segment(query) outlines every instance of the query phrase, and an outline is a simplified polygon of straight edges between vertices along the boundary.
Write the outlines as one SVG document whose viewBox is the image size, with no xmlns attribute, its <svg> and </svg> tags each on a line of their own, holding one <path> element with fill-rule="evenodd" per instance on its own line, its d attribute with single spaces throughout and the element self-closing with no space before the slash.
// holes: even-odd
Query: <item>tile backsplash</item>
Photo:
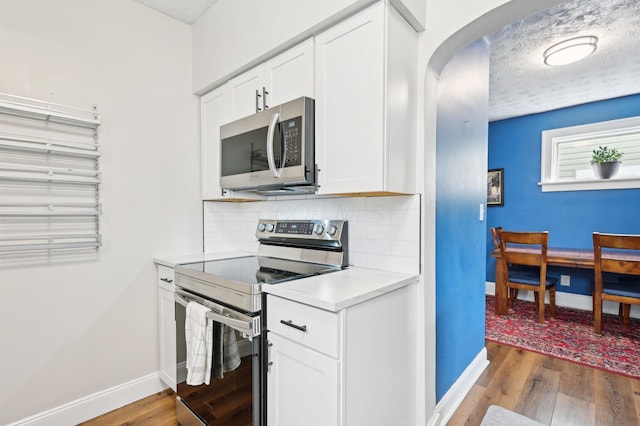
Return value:
<svg viewBox="0 0 640 426">
<path fill-rule="evenodd" d="M 308 219 L 341 219 L 349 221 L 349 258 L 352 265 L 415 273 L 420 273 L 420 244 L 421 228 L 420 195 L 403 196 L 285 199 L 240 203 L 216 202 L 204 202 L 204 252 L 211 252 L 245 250 L 255 252 L 257 248 L 255 228 L 259 219 L 301 220 Z"/>
</svg>

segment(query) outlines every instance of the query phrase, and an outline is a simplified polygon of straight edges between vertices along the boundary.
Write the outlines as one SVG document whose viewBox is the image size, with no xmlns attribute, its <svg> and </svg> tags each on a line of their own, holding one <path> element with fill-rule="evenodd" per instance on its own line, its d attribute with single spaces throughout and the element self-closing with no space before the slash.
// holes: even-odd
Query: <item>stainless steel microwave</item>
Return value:
<svg viewBox="0 0 640 426">
<path fill-rule="evenodd" d="M 305 96 L 224 125 L 220 127 L 221 147 L 221 171 L 220 184 L 223 189 L 252 191 L 266 194 L 307 193 L 316 191 L 316 175 L 314 133 L 314 100 Z"/>
</svg>

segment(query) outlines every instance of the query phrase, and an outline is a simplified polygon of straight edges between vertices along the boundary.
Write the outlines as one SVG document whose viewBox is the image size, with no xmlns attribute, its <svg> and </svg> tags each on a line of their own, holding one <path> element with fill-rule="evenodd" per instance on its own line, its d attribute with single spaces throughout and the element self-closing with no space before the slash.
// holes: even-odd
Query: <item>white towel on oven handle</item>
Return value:
<svg viewBox="0 0 640 426">
<path fill-rule="evenodd" d="M 186 307 L 185 330 L 186 349 L 187 349 L 186 359 L 187 375 L 186 384 L 191 385 L 210 384 L 212 356 L 213 325 L 213 321 L 207 318 L 208 308 L 196 302 L 189 302 Z"/>
</svg>

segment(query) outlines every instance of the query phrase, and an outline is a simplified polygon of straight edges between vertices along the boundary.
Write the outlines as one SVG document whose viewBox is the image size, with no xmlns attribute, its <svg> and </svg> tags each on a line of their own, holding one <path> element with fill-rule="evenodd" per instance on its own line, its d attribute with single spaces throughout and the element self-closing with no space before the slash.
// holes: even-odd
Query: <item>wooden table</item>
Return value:
<svg viewBox="0 0 640 426">
<path fill-rule="evenodd" d="M 594 258 L 593 249 L 583 249 L 555 248 L 549 247 L 547 251 L 547 264 L 550 266 L 557 266 L 587 269 L 594 269 Z M 508 311 L 507 302 L 507 291 L 506 284 L 503 280 L 502 267 L 500 260 L 500 250 L 496 249 L 491 253 L 496 259 L 495 294 L 495 313 L 498 315 L 506 315 Z M 624 251 L 610 250 L 606 251 L 611 255 L 613 253 L 615 258 L 623 260 L 640 261 L 640 253 L 628 250 Z M 534 253 L 538 250 L 530 248 L 516 248 L 512 247 L 511 250 L 517 251 Z"/>
<path fill-rule="evenodd" d="M 578 249 L 556 248 L 549 247 L 547 251 L 547 264 L 553 266 L 572 267 L 586 269 L 594 269 L 594 258 L 593 249 Z M 495 313 L 498 315 L 506 315 L 508 310 L 507 303 L 507 291 L 506 284 L 502 278 L 502 266 L 500 260 L 500 249 L 495 249 L 491 254 L 496 258 L 495 295 Z M 524 252 L 535 252 L 535 250 L 529 249 L 520 249 Z"/>
</svg>

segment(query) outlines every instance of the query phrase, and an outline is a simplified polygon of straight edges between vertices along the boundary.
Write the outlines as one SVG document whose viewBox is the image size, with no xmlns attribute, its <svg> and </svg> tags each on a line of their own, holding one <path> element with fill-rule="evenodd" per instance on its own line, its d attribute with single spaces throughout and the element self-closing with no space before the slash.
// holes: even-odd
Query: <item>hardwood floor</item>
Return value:
<svg viewBox="0 0 640 426">
<path fill-rule="evenodd" d="M 177 426 L 175 410 L 175 393 L 169 389 L 150 396 L 88 421 L 80 424 L 80 426 L 113 426 L 117 425 L 124 426 L 170 426 Z"/>
<path fill-rule="evenodd" d="M 598 425 L 635 426 L 640 424 L 640 381 L 604 372 L 591 368 L 498 344 L 487 342 L 487 348 L 490 364 L 475 384 L 447 424 L 451 426 L 467 425 L 472 426 L 480 424 L 489 405 L 497 405 L 515 411 L 545 424 L 555 426 L 581 426 Z M 168 390 L 136 402 L 82 424 L 82 426 L 105 426 L 176 425 L 175 409 L 175 394 Z"/>
<path fill-rule="evenodd" d="M 530 352 L 490 342 L 486 343 L 490 363 L 447 424 L 452 426 L 465 425 L 479 425 L 489 405 L 497 405 L 517 412 L 547 425 L 577 426 L 602 425 L 636 426 L 640 424 L 640 381 Z"/>
</svg>

